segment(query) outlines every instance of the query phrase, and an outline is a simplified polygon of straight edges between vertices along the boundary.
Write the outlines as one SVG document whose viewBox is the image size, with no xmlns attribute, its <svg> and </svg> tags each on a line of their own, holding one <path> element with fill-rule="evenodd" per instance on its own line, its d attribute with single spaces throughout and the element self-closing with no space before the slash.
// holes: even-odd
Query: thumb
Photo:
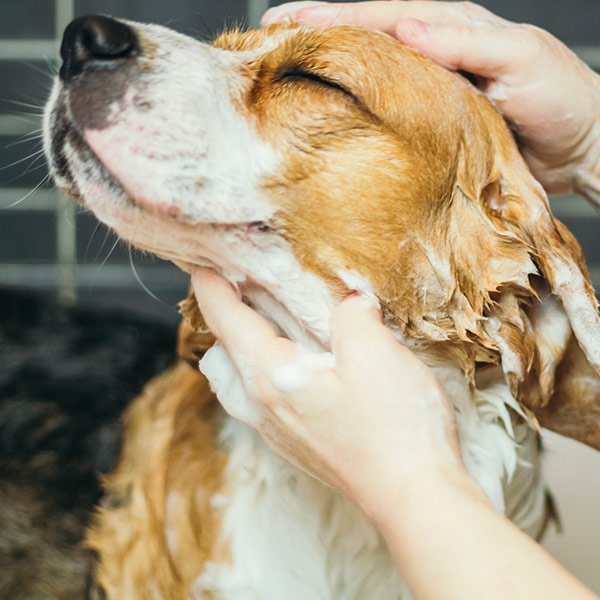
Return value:
<svg viewBox="0 0 600 600">
<path fill-rule="evenodd" d="M 371 299 L 355 295 L 346 299 L 334 309 L 331 318 L 331 345 L 338 369 L 341 373 L 346 369 L 352 371 L 356 370 L 356 366 L 371 361 L 376 364 L 380 362 L 380 357 L 392 355 L 398 352 L 411 354 L 409 350 L 401 346 L 391 332 L 382 322 L 382 315 L 380 310 Z"/>
</svg>

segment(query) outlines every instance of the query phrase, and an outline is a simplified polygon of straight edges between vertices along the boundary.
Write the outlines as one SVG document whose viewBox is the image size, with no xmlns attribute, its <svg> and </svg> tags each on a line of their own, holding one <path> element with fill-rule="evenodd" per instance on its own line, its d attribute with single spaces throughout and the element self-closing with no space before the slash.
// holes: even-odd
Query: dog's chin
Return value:
<svg viewBox="0 0 600 600">
<path fill-rule="evenodd" d="M 195 266 L 211 267 L 221 271 L 223 265 L 230 262 L 222 258 L 228 254 L 228 240 L 241 240 L 262 238 L 272 232 L 270 225 L 261 220 L 237 221 L 234 215 L 229 222 L 223 222 L 217 214 L 213 220 L 209 212 L 205 220 L 190 219 L 175 205 L 166 203 L 152 197 L 137 197 L 127 190 L 127 184 L 114 175 L 75 127 L 73 125 L 65 135 L 63 145 L 59 150 L 59 156 L 64 156 L 65 160 L 57 161 L 54 155 L 50 157 L 55 179 L 59 188 L 91 211 L 123 240 L 162 259 L 172 262 L 183 271 L 190 274 Z M 218 244 L 223 247 L 218 253 L 211 252 L 210 248 Z M 195 200 L 201 205 L 201 197 Z M 256 242 L 247 242 L 252 246 Z"/>
</svg>

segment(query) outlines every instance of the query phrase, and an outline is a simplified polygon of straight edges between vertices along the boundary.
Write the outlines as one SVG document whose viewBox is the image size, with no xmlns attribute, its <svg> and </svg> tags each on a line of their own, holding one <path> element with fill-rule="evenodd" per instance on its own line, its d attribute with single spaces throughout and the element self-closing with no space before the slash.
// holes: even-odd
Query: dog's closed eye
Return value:
<svg viewBox="0 0 600 600">
<path fill-rule="evenodd" d="M 282 67 L 278 75 L 278 79 L 283 82 L 295 81 L 306 82 L 312 82 L 319 85 L 338 90 L 354 98 L 353 94 L 337 82 L 311 71 L 297 67 Z"/>
</svg>

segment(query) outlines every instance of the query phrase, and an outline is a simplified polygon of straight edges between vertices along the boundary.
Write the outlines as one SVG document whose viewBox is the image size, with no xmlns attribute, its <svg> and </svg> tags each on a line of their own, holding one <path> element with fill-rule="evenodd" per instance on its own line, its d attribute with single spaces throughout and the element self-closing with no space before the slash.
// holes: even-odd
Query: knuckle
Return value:
<svg viewBox="0 0 600 600">
<path fill-rule="evenodd" d="M 548 32 L 534 25 L 524 24 L 520 26 L 521 30 L 524 34 L 524 39 L 527 45 L 528 51 L 533 55 L 543 54 L 554 47 L 554 37 Z"/>
</svg>

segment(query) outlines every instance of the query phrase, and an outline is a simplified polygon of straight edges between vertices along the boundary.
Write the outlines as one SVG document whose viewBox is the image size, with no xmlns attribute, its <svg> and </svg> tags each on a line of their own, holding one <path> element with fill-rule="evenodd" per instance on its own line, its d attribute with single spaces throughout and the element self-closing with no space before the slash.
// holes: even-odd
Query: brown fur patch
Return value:
<svg viewBox="0 0 600 600">
<path fill-rule="evenodd" d="M 188 598 L 191 584 L 202 572 L 204 564 L 209 560 L 220 562 L 227 559 L 227 549 L 218 544 L 220 519 L 218 512 L 211 504 L 211 499 L 222 489 L 222 474 L 225 458 L 216 447 L 215 436 L 221 412 L 203 376 L 183 361 L 152 381 L 129 409 L 126 420 L 123 449 L 118 469 L 105 480 L 107 496 L 88 535 L 88 543 L 99 554 L 98 579 L 110 597 L 149 599 L 160 597 L 175 600 Z"/>
<path fill-rule="evenodd" d="M 179 327 L 178 335 L 177 354 L 188 362 L 193 368 L 198 368 L 198 362 L 209 348 L 214 344 L 216 340 L 215 336 L 211 333 L 201 313 L 192 290 L 190 290 L 187 298 L 179 303 L 179 311 L 184 317 Z"/>
<path fill-rule="evenodd" d="M 561 434 L 578 440 L 600 450 L 600 380 L 594 370 L 586 359 L 575 338 L 571 336 L 564 357 L 558 365 L 552 399 L 538 412 L 538 417 L 542 425 Z"/>
</svg>

